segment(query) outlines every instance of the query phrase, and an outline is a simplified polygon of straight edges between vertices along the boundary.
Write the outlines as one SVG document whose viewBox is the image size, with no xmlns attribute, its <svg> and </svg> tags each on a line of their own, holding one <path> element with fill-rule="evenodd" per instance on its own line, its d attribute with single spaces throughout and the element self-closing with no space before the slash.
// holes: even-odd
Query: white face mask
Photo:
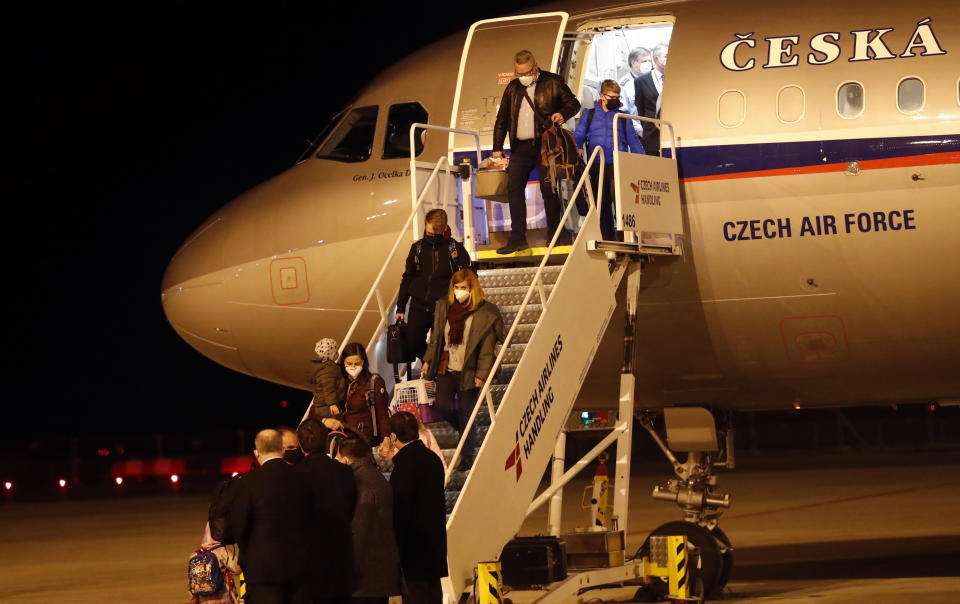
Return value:
<svg viewBox="0 0 960 604">
<path fill-rule="evenodd" d="M 345 368 L 346 371 L 351 378 L 356 378 L 361 372 L 363 368 L 362 366 L 350 366 Z"/>
<path fill-rule="evenodd" d="M 640 75 L 646 74 L 652 70 L 653 66 L 651 61 L 646 61 L 641 63 L 639 67 L 639 71 Z"/>
<path fill-rule="evenodd" d="M 470 296 L 470 292 L 468 290 L 456 289 L 454 292 L 455 299 L 462 304 L 468 300 Z"/>
<path fill-rule="evenodd" d="M 534 75 L 530 75 L 526 76 L 521 76 L 517 78 L 523 86 L 526 87 L 530 86 L 534 82 L 536 78 Z"/>
</svg>

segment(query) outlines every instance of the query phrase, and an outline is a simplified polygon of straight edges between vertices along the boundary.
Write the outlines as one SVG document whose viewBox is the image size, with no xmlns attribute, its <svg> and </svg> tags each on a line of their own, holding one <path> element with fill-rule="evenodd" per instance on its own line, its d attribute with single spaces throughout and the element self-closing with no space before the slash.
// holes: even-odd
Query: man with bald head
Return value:
<svg viewBox="0 0 960 604">
<path fill-rule="evenodd" d="M 283 459 L 283 437 L 277 429 L 266 429 L 256 434 L 254 454 L 260 466 L 246 475 L 238 484 L 237 495 L 231 507 L 231 520 L 240 550 L 239 559 L 247 584 L 246 603 L 251 604 L 282 604 L 308 602 L 304 581 L 307 548 L 305 527 L 309 524 L 311 505 L 311 491 L 302 474 Z"/>
</svg>

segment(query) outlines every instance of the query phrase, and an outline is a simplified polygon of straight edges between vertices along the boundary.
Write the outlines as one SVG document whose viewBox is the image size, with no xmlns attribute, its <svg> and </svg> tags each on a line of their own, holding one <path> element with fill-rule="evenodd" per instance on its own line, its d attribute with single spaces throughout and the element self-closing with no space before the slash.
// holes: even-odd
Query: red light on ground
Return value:
<svg viewBox="0 0 960 604">
<path fill-rule="evenodd" d="M 121 477 L 116 477 L 115 480 L 115 482 L 117 486 L 121 486 L 123 483 L 124 479 Z"/>
<path fill-rule="evenodd" d="M 7 482 L 4 482 L 4 489 L 7 491 L 11 491 L 13 487 L 13 482 L 9 481 L 5 481 Z"/>
<path fill-rule="evenodd" d="M 931 412 L 934 412 L 936 410 L 936 406 L 935 404 L 931 404 L 929 408 Z"/>
<path fill-rule="evenodd" d="M 178 483 L 179 479 L 179 477 L 177 474 L 174 474 L 170 475 L 170 481 L 175 484 Z"/>
<path fill-rule="evenodd" d="M 67 481 L 64 479 L 59 479 L 58 483 L 60 487 L 61 488 L 65 488 L 66 484 L 67 486 Z"/>
<path fill-rule="evenodd" d="M 286 408 L 288 405 L 288 401 L 284 400 L 282 401 L 281 402 L 281 407 Z"/>
</svg>

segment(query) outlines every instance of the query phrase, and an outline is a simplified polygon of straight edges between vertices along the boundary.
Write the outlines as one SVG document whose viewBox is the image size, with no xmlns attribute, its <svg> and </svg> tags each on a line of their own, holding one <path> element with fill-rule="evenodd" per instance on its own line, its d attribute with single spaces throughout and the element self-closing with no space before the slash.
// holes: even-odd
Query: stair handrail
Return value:
<svg viewBox="0 0 960 604">
<path fill-rule="evenodd" d="M 382 299 L 380 295 L 379 288 L 389 266 L 401 243 L 407 235 L 407 230 L 414 218 L 419 212 L 432 182 L 436 180 L 441 168 L 445 165 L 450 166 L 447 156 L 441 156 L 426 182 L 421 193 L 417 196 L 412 209 L 401 229 L 385 261 L 359 309 L 355 318 L 339 346 L 338 355 L 342 354 L 344 349 L 351 339 L 373 296 L 377 296 L 381 317 L 381 324 L 388 319 L 387 309 L 384 309 Z"/>
<path fill-rule="evenodd" d="M 421 129 L 425 131 L 430 130 L 443 131 L 449 134 L 461 134 L 473 137 L 476 145 L 476 165 L 473 170 L 478 169 L 481 162 L 481 152 L 479 132 L 458 129 L 436 125 L 416 122 L 412 124 L 409 131 L 410 151 L 411 199 L 416 198 L 416 149 L 415 144 L 416 130 Z M 471 200 L 471 208 L 462 208 L 463 214 L 463 231 L 462 236 L 464 245 L 473 258 L 475 255 L 476 241 L 473 222 L 473 209 Z M 424 191 L 428 188 L 425 184 Z"/>
<path fill-rule="evenodd" d="M 601 159 L 598 182 L 602 184 L 605 166 L 605 156 L 602 146 L 596 146 L 590 156 L 581 176 L 571 196 L 570 201 L 548 246 L 532 280 L 485 383 L 478 396 L 471 414 L 465 426 L 461 427 L 461 433 L 458 445 L 450 462 L 447 467 L 444 485 L 448 483 L 454 469 L 458 464 L 467 436 L 475 421 L 482 403 L 486 402 L 493 427 L 496 414 L 490 389 L 494 376 L 500 367 L 525 310 L 534 291 L 540 291 L 542 305 L 546 308 L 546 300 L 542 287 L 542 279 L 543 271 L 571 211 L 576 205 L 575 201 L 589 178 L 590 169 L 599 153 Z M 586 218 L 596 211 L 602 201 L 603 187 L 599 187 L 599 197 L 594 199 L 592 194 L 588 194 L 588 210 Z M 588 189 L 588 193 L 592 193 L 592 189 Z"/>
</svg>

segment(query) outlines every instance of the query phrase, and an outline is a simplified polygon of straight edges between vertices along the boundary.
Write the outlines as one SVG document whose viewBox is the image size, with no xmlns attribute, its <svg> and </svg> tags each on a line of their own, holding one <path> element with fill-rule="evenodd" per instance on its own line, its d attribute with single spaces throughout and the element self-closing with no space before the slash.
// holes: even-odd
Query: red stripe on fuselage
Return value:
<svg viewBox="0 0 960 604">
<path fill-rule="evenodd" d="M 845 172 L 850 162 L 841 162 L 829 164 L 804 166 L 788 168 L 742 172 L 686 178 L 682 178 L 680 182 L 698 182 L 703 181 L 767 177 L 774 176 L 797 175 L 837 172 Z M 933 165 L 960 164 L 960 152 L 946 152 L 940 153 L 871 160 L 858 161 L 861 170 Z"/>
</svg>

